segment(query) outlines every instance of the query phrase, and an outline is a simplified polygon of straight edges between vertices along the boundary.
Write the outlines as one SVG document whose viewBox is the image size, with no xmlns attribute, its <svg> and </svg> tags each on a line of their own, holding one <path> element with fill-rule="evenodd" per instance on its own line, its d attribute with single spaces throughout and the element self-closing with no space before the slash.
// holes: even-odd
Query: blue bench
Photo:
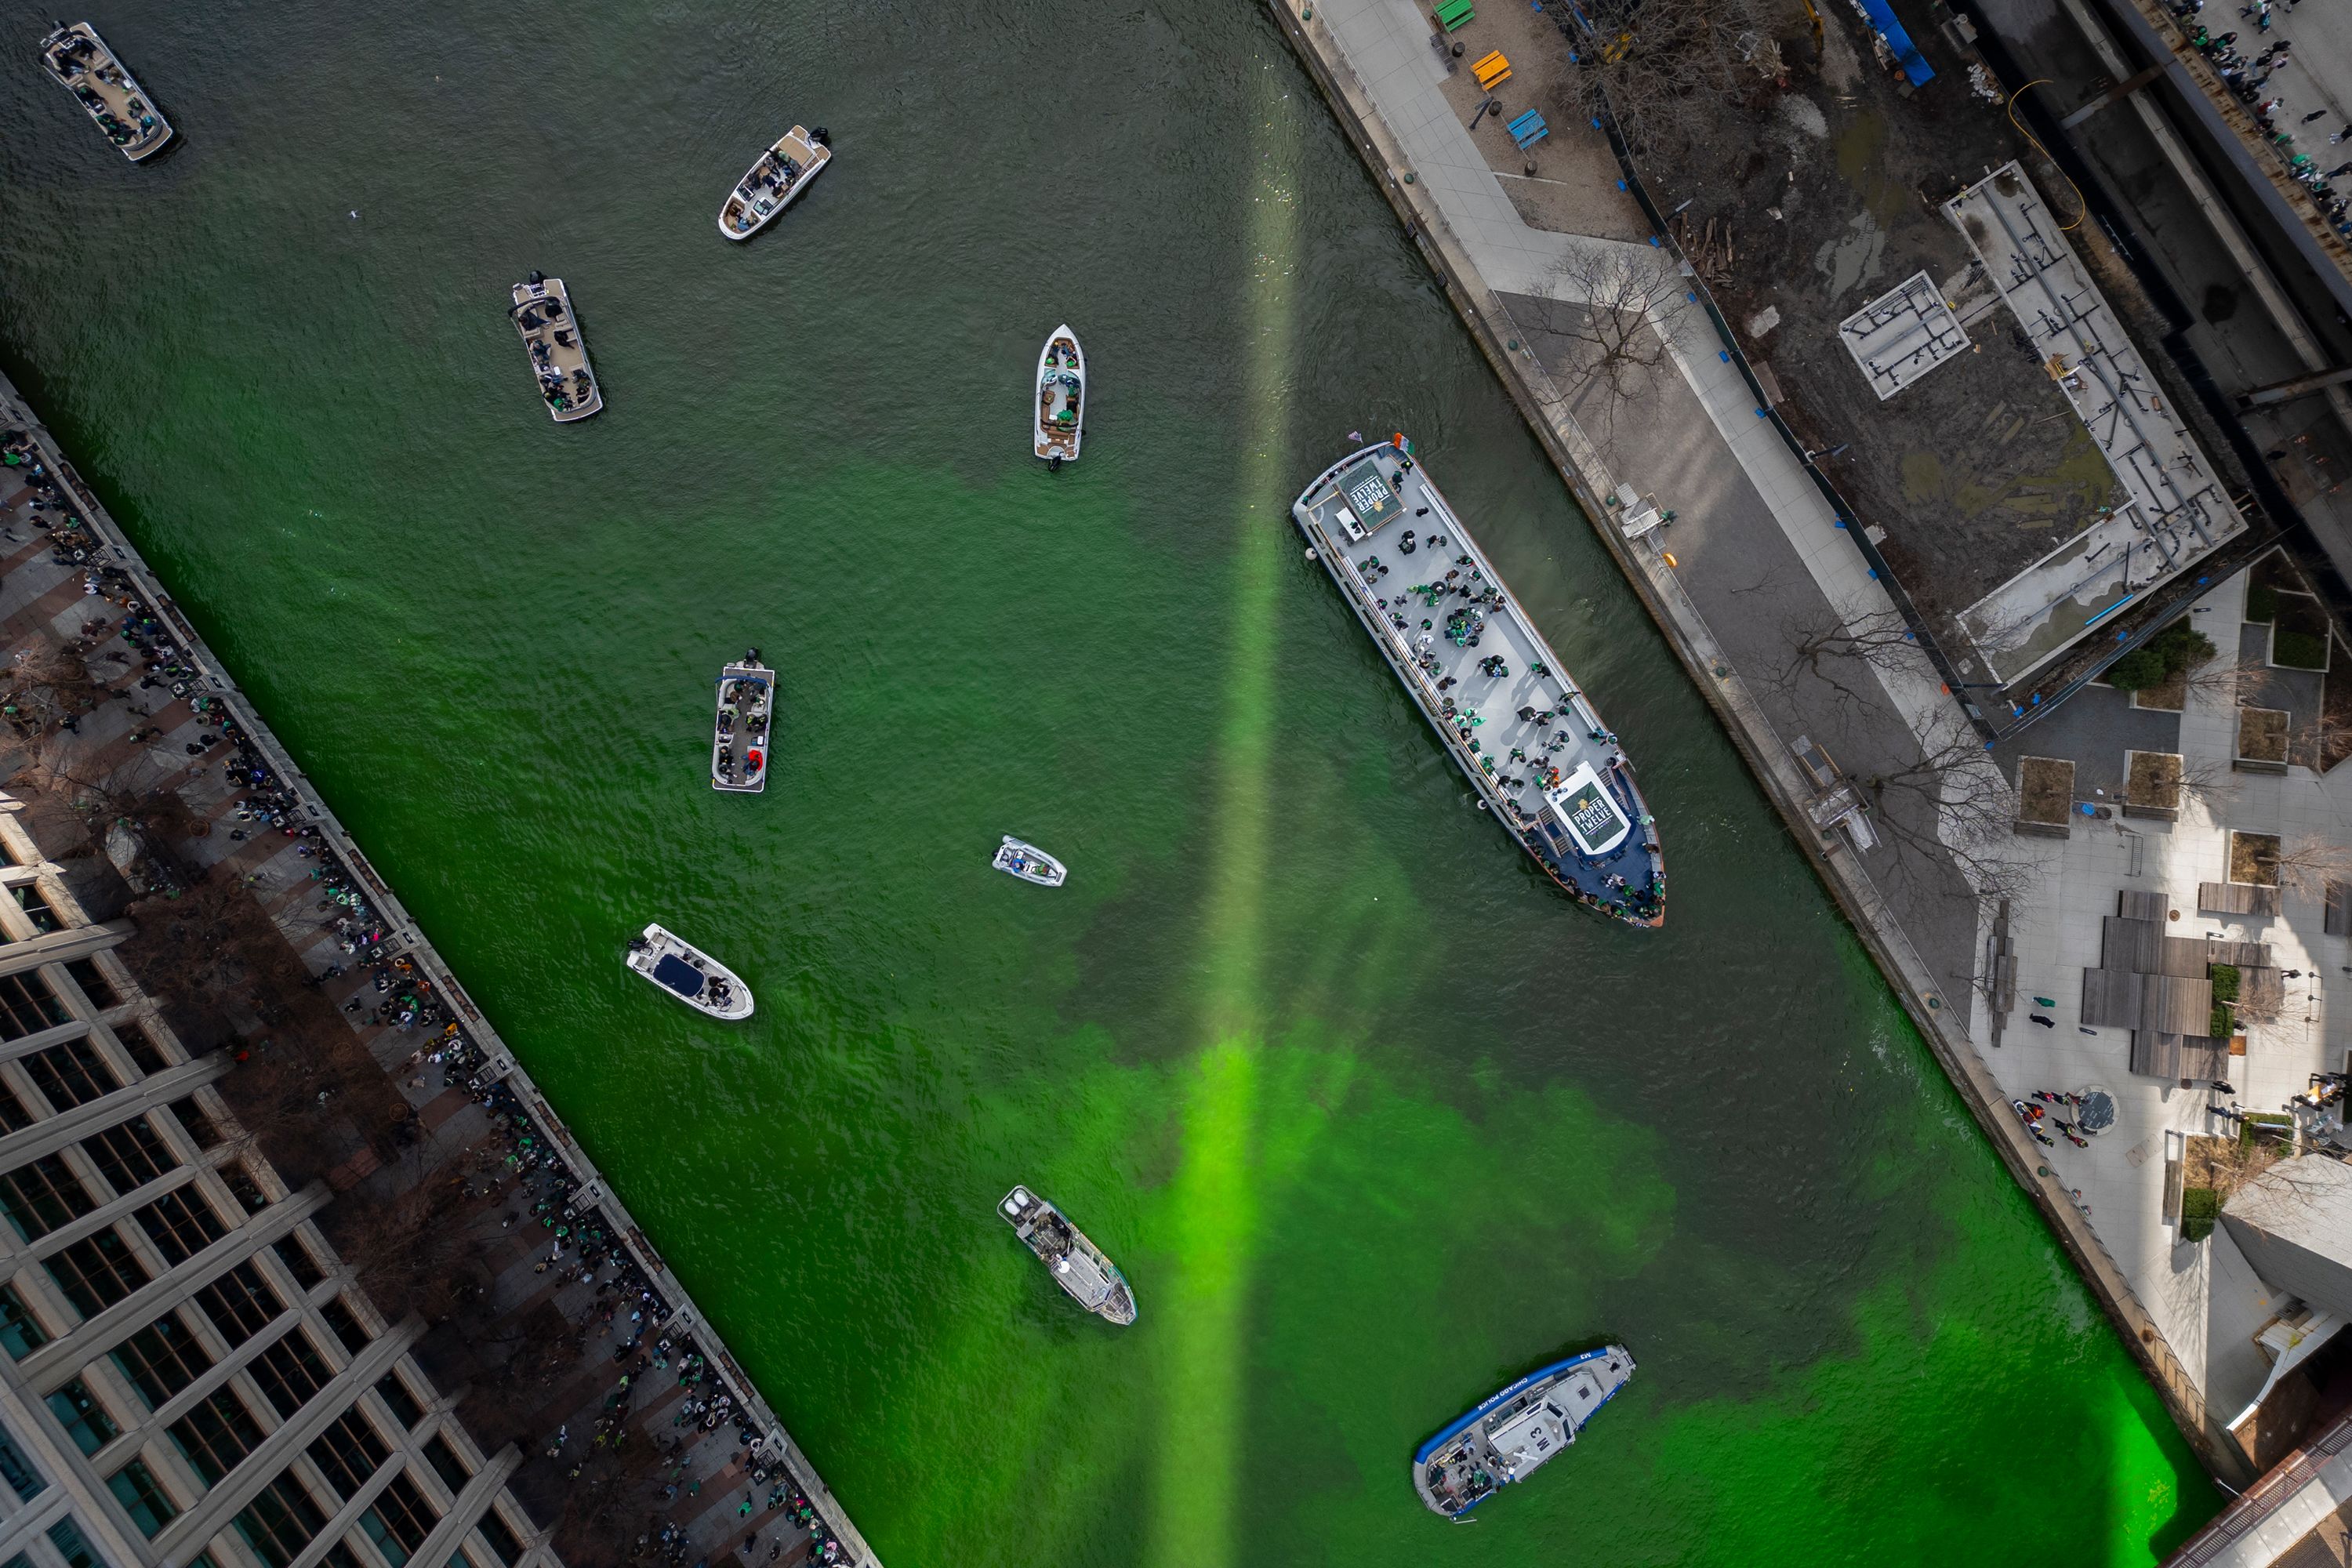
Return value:
<svg viewBox="0 0 2352 1568">
<path fill-rule="evenodd" d="M 1517 147 L 1524 151 L 1549 135 L 1549 129 L 1538 111 L 1530 110 L 1510 121 L 1507 128 Z"/>
</svg>

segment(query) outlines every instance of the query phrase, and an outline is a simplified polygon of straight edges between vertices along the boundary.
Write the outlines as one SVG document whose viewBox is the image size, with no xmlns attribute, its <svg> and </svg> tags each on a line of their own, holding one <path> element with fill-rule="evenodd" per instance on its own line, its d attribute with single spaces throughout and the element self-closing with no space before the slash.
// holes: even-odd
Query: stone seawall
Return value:
<svg viewBox="0 0 2352 1568">
<path fill-rule="evenodd" d="M 464 1030 L 486 1059 L 476 1079 L 485 1088 L 495 1082 L 512 1092 L 534 1122 L 560 1146 L 562 1162 L 583 1184 L 573 1211 L 593 1209 L 671 1308 L 658 1331 L 680 1339 L 690 1335 L 708 1347 L 722 1384 L 772 1452 L 782 1453 L 783 1468 L 843 1546 L 843 1561 L 865 1568 L 879 1568 L 878 1560 L 814 1467 L 566 1125 L 316 789 L 179 609 L 173 598 L 60 451 L 55 439 L 11 383 L 0 375 L 0 426 L 26 430 L 71 498 L 88 531 L 100 542 L 106 559 L 87 563 L 122 572 L 170 626 L 185 662 L 198 672 L 186 682 L 187 695 L 210 697 L 224 706 L 320 832 L 321 842 L 367 891 L 390 934 L 383 946 L 415 963 L 455 1010 Z"/>
<path fill-rule="evenodd" d="M 1551 411 L 1564 407 L 1529 351 L 1517 348 L 1511 320 L 1451 230 L 1337 41 L 1300 0 L 1267 0 L 1268 7 L 1529 427 L 1689 673 L 2011 1173 L 2030 1196 L 2090 1287 L 2206 1469 L 2234 1489 L 2253 1479 L 2244 1458 L 2062 1182 L 2050 1174 L 1966 1032 L 1967 998 L 1950 1001 L 1864 869 L 1816 832 L 1803 807 L 1810 795 L 1790 752 L 1659 550 L 1638 547 L 1609 526 L 1602 464 L 1580 429 Z"/>
</svg>

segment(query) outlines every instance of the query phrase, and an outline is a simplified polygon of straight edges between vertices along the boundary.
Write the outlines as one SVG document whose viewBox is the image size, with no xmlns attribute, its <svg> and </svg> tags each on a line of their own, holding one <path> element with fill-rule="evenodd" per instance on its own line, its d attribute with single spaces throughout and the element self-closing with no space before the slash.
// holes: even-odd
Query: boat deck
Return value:
<svg viewBox="0 0 2352 1568">
<path fill-rule="evenodd" d="M 720 678 L 719 708 L 728 708 L 727 687 L 731 681 L 745 680 L 758 683 L 751 691 L 740 692 L 732 705 L 735 719 L 725 736 L 715 732 L 710 780 L 714 788 L 724 792 L 761 793 L 773 757 L 769 743 L 772 740 L 775 710 L 775 672 L 762 664 L 737 663 L 725 666 Z M 748 752 L 760 750 L 763 764 L 755 774 L 749 765 Z"/>
<path fill-rule="evenodd" d="M 511 317 L 525 342 L 532 370 L 552 417 L 559 423 L 583 419 L 603 407 L 601 387 L 590 367 L 583 335 L 562 279 L 547 277 L 538 286 L 523 283 L 513 286 Z M 560 387 L 562 401 L 560 406 L 552 392 Z M 557 378 L 552 387 L 549 376 Z"/>
<path fill-rule="evenodd" d="M 721 234 L 731 239 L 748 239 L 789 205 L 831 159 L 830 149 L 814 141 L 805 128 L 796 125 L 772 145 L 741 178 L 723 204 L 719 222 Z"/>
<path fill-rule="evenodd" d="M 127 158 L 137 163 L 161 151 L 174 134 L 168 121 L 89 22 L 61 27 L 42 41 L 42 59 L 55 79 L 67 87 Z"/>
<path fill-rule="evenodd" d="M 1656 832 L 1617 740 L 1529 622 L 1415 460 L 1391 445 L 1358 451 L 1320 476 L 1292 509 L 1307 540 L 1488 809 L 1564 889 L 1616 918 L 1652 927 L 1663 921 L 1664 861 Z"/>
</svg>

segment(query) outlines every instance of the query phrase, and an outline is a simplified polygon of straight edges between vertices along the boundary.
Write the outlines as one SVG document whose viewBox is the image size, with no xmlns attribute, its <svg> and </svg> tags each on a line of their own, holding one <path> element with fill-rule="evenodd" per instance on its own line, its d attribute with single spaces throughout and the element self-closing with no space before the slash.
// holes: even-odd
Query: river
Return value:
<svg viewBox="0 0 2352 1568">
<path fill-rule="evenodd" d="M 2152 1563 L 2220 1505 L 2153 1394 L 1959 1104 L 1515 414 L 1267 17 L 1246 0 L 1020 4 L 298 7 L 122 0 L 93 17 L 182 128 L 182 147 L 133 169 L 37 70 L 41 14 L 16 5 L 0 124 L 0 357 L 532 1069 L 891 1565 Z M 1286 500 L 1359 430 L 1404 432 L 1630 749 L 1664 835 L 1672 887 L 1662 932 L 1614 926 L 1569 905 L 1481 812 L 1290 529 Z M 1509 1378 L 1608 1337 L 1633 1347 L 1641 1373 L 1570 1454 L 1453 1528 L 1420 1509 L 1406 1470 L 1422 1438 Z M 1061 1202 L 1135 1281 L 1141 1321 L 1120 1331 L 1072 1309 L 990 1211 L 1016 1180 Z M 567 279 L 610 404 L 583 426 L 550 424 L 504 314 L 507 287 L 534 267 Z M 712 678 L 751 643 L 780 669 L 786 714 L 764 796 L 719 796 L 703 783 Z M 622 972 L 620 943 L 653 918 L 710 947 L 757 990 L 748 1026 L 708 1026 Z M 831 129 L 836 160 L 793 210 L 745 246 L 713 232 L 721 194 L 793 120 Z M 1083 461 L 1052 476 L 1025 454 L 1027 395 L 1039 342 L 1062 320 L 1084 336 L 1095 384 Z M 1073 867 L 1057 893 L 986 869 L 1003 832 L 1032 837 Z"/>
</svg>

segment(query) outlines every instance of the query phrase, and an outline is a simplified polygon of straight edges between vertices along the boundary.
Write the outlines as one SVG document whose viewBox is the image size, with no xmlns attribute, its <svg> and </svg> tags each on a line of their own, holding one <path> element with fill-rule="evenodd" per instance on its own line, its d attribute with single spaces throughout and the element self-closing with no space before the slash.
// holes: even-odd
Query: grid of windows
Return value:
<svg viewBox="0 0 2352 1568">
<path fill-rule="evenodd" d="M 117 1195 L 128 1194 L 178 1165 L 179 1161 L 145 1115 L 139 1115 L 85 1138 L 79 1145 Z"/>
<path fill-rule="evenodd" d="M 252 1374 L 280 1415 L 290 1418 L 330 1380 L 331 1373 L 304 1330 L 298 1325 L 262 1352 L 252 1366 Z"/>
<path fill-rule="evenodd" d="M 179 1511 L 143 1461 L 134 1458 L 108 1480 L 110 1489 L 142 1533 L 152 1540 Z"/>
<path fill-rule="evenodd" d="M 70 1381 L 47 1398 L 47 1406 L 84 1455 L 94 1454 L 120 1433 L 116 1421 L 79 1377 Z"/>
<path fill-rule="evenodd" d="M 377 1394 L 382 1397 L 403 1431 L 412 1430 L 423 1415 L 423 1411 L 403 1379 L 394 1372 L 387 1372 L 374 1385 Z"/>
<path fill-rule="evenodd" d="M 173 1101 L 167 1108 L 200 1150 L 209 1150 L 222 1142 L 222 1135 L 214 1122 L 201 1109 L 192 1095 Z"/>
<path fill-rule="evenodd" d="M 171 1266 L 177 1266 L 227 1233 L 226 1228 L 197 1186 L 193 1182 L 167 1193 L 135 1212 L 140 1226 Z"/>
<path fill-rule="evenodd" d="M 320 1309 L 321 1317 L 349 1353 L 355 1356 L 370 1342 L 371 1337 L 343 1298 L 338 1297 L 329 1300 Z"/>
<path fill-rule="evenodd" d="M 93 1007 L 102 1012 L 120 1004 L 121 997 L 114 985 L 102 973 L 92 959 L 85 957 L 68 962 L 64 966 L 68 973 L 87 996 Z"/>
<path fill-rule="evenodd" d="M 54 1110 L 60 1111 L 89 1102 L 121 1086 L 114 1071 L 87 1037 L 73 1039 L 36 1052 L 21 1059 L 24 1068 Z M 26 976 L 0 977 L 0 1038 L 14 1038 L 5 1025 L 6 986 Z"/>
<path fill-rule="evenodd" d="M 243 1400 L 230 1388 L 225 1386 L 206 1397 L 168 1428 L 170 1436 L 193 1469 L 209 1485 L 215 1485 L 261 1443 L 263 1433 Z"/>
<path fill-rule="evenodd" d="M 110 1353 L 115 1363 L 146 1400 L 151 1409 L 159 1409 L 211 1367 L 213 1360 L 176 1310 L 134 1333 Z"/>
<path fill-rule="evenodd" d="M 12 1040 L 71 1021 L 71 1015 L 37 972 L 29 971 L 0 978 L 0 1039 Z"/>
<path fill-rule="evenodd" d="M 111 1226 L 65 1248 L 43 1263 L 60 1291 L 84 1320 L 90 1319 L 149 1280 L 147 1268 Z"/>
<path fill-rule="evenodd" d="M 0 1348 L 5 1348 L 11 1358 L 19 1360 L 47 1342 L 48 1337 L 13 1285 L 0 1286 Z"/>
<path fill-rule="evenodd" d="M 442 1434 L 437 1432 L 423 1445 L 423 1452 L 428 1462 L 453 1494 L 462 1492 L 471 1474 L 468 1468 Z"/>
<path fill-rule="evenodd" d="M 195 1292 L 195 1299 L 224 1339 L 232 1348 L 243 1343 L 273 1321 L 285 1309 L 277 1293 L 249 1260 L 239 1263 L 216 1280 Z"/>
<path fill-rule="evenodd" d="M 310 1445 L 309 1455 L 332 1489 L 341 1498 L 352 1498 L 389 1457 L 390 1447 L 356 1405 L 337 1418 Z"/>
<path fill-rule="evenodd" d="M 15 1086 L 0 1079 L 0 1131 L 13 1132 L 32 1125 L 36 1119 L 26 1108 Z"/>
<path fill-rule="evenodd" d="M 394 1568 L 402 1568 L 429 1533 L 439 1516 L 404 1470 L 394 1476 L 373 1504 L 360 1516 L 359 1526 Z"/>
<path fill-rule="evenodd" d="M 19 883 L 15 886 L 14 894 L 18 906 L 28 915 L 37 934 L 47 934 L 60 929 L 61 922 L 33 883 Z"/>
<path fill-rule="evenodd" d="M 97 1206 L 83 1183 L 59 1158 L 51 1154 L 0 1174 L 0 1209 L 23 1240 L 28 1243 L 90 1212 Z"/>
<path fill-rule="evenodd" d="M 325 1516 L 298 1479 L 289 1470 L 276 1477 L 234 1521 L 236 1530 L 256 1554 L 271 1568 L 287 1568 L 325 1524 Z"/>
</svg>

